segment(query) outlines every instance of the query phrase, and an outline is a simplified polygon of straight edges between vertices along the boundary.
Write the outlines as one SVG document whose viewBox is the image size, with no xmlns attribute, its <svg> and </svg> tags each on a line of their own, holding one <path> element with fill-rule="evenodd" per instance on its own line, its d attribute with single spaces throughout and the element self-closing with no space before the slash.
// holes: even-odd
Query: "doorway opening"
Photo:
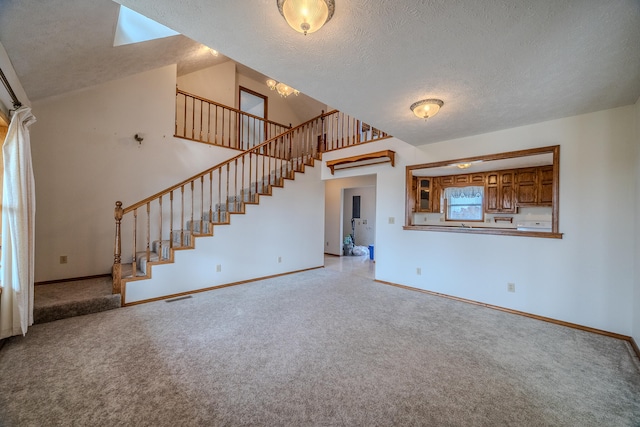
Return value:
<svg viewBox="0 0 640 427">
<path fill-rule="evenodd" d="M 240 111 L 247 114 L 242 114 L 240 119 L 241 121 L 238 127 L 238 139 L 240 146 L 249 148 L 259 144 L 266 140 L 268 112 L 268 97 L 239 85 L 239 101 L 238 103 Z M 265 119 L 262 121 L 258 120 L 257 118 Z"/>
</svg>

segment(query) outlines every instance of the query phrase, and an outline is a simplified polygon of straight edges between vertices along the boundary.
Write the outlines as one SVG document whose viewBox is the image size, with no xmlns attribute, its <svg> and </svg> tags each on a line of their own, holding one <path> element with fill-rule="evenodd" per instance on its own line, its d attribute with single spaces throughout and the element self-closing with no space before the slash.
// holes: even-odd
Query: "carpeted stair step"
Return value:
<svg viewBox="0 0 640 427">
<path fill-rule="evenodd" d="M 121 294 L 112 294 L 112 280 L 110 276 L 92 279 L 34 286 L 34 323 L 39 324 L 76 316 L 88 314 L 119 308 L 121 304 Z"/>
</svg>

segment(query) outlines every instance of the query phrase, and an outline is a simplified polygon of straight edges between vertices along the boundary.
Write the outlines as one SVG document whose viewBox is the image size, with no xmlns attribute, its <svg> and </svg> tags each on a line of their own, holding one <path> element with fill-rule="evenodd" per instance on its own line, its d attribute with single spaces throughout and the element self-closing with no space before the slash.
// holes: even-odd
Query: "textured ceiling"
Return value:
<svg viewBox="0 0 640 427">
<path fill-rule="evenodd" d="M 119 0 L 121 3 L 261 73 L 287 83 L 318 100 L 357 117 L 409 143 L 418 145 L 605 109 L 634 103 L 640 96 L 640 2 L 636 0 L 536 0 L 446 0 L 405 0 L 401 1 L 337 0 L 334 18 L 318 32 L 304 36 L 292 30 L 280 16 L 275 0 L 230 1 L 192 0 Z M 183 49 L 186 53 L 200 45 L 182 36 L 154 41 L 152 46 L 131 45 L 132 52 L 120 53 L 110 46 L 118 7 L 109 0 L 3 0 L 0 4 L 0 37 L 30 98 L 35 99 L 173 62 Z M 408 106 L 421 98 L 440 98 L 446 103 L 438 115 L 426 122 L 414 117 Z"/>
<path fill-rule="evenodd" d="M 183 36 L 176 36 L 135 44 L 113 47 L 114 33 L 120 5 L 110 0 L 22 0 L 10 1 L 0 0 L 0 40 L 9 56 L 28 97 L 32 101 L 86 87 L 171 64 L 178 63 L 178 74 L 184 74 L 229 60 L 222 55 L 215 57 L 201 44 Z"/>
</svg>

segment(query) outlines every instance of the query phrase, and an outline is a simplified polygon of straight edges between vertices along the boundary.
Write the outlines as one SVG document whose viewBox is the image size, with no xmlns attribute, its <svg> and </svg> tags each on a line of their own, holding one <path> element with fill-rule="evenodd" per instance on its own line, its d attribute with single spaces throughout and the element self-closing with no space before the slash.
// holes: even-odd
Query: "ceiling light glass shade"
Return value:
<svg viewBox="0 0 640 427">
<path fill-rule="evenodd" d="M 292 94 L 299 95 L 299 91 L 283 83 L 280 83 L 272 79 L 268 79 L 266 82 L 267 86 L 272 90 L 275 90 L 284 98 Z"/>
<path fill-rule="evenodd" d="M 293 29 L 303 34 L 312 33 L 318 30 L 327 22 L 332 18 L 335 8 L 334 0 L 277 0 L 278 8 L 281 14 Z"/>
<path fill-rule="evenodd" d="M 443 101 L 436 99 L 426 99 L 413 103 L 410 107 L 411 110 L 417 117 L 425 119 L 432 117 L 437 114 L 440 109 L 443 105 Z"/>
<path fill-rule="evenodd" d="M 275 86 L 277 91 L 281 96 L 286 98 L 288 96 L 294 93 L 297 97 L 299 95 L 299 91 L 295 89 L 294 89 L 287 85 L 283 83 L 279 83 Z"/>
</svg>

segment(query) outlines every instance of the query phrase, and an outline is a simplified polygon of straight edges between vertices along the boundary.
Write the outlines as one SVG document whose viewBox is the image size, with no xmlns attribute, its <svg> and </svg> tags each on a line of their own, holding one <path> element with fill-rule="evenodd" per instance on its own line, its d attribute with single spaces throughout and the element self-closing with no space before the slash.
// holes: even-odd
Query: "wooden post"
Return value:
<svg viewBox="0 0 640 427">
<path fill-rule="evenodd" d="M 112 278 L 113 282 L 112 289 L 112 294 L 117 294 L 121 293 L 122 270 L 121 261 L 121 221 L 123 217 L 122 201 L 117 201 L 114 214 L 116 225 L 114 256 L 114 263 L 112 271 Z"/>
</svg>

